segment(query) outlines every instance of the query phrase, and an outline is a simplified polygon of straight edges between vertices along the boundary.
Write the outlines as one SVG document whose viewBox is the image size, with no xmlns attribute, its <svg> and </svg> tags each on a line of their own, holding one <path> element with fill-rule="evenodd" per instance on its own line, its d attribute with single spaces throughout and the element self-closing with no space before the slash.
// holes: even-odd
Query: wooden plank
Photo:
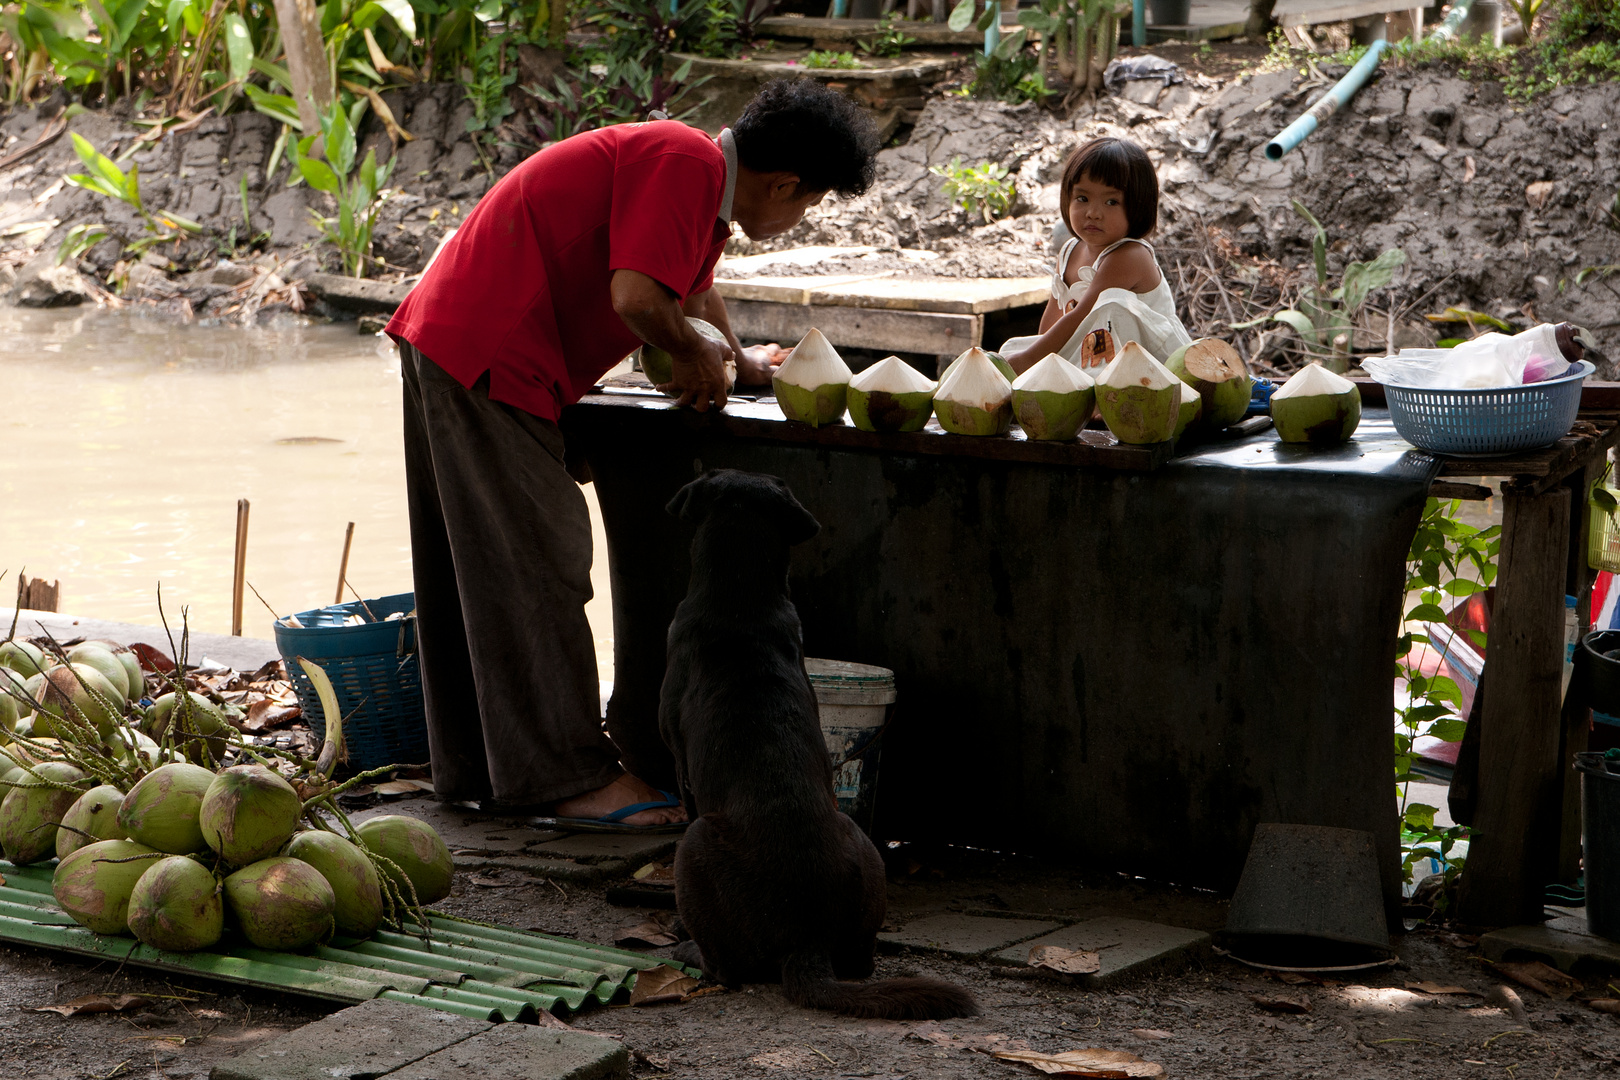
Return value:
<svg viewBox="0 0 1620 1080">
<path fill-rule="evenodd" d="M 766 275 L 745 279 L 716 278 L 714 285 L 725 300 L 749 300 L 802 305 L 811 304 L 814 292 L 821 287 L 838 287 L 885 276 L 890 271 L 873 274 L 860 274 L 809 276 L 776 276 Z"/>
<path fill-rule="evenodd" d="M 1565 555 L 1570 519 L 1570 490 L 1561 487 L 1538 496 L 1505 493 L 1503 533 L 1486 664 L 1490 685 L 1480 734 L 1477 799 L 1467 872 L 1463 875 L 1458 917 L 1472 925 L 1499 926 L 1541 921 L 1544 889 L 1557 873 L 1563 793 L 1560 752 Z"/>
<path fill-rule="evenodd" d="M 1492 497 L 1493 493 L 1491 488 L 1481 485 L 1442 481 L 1436 480 L 1430 487 L 1430 496 L 1437 499 L 1459 499 L 1469 501 L 1483 501 Z"/>
<path fill-rule="evenodd" d="M 856 257 L 878 251 L 874 246 L 852 246 L 813 245 L 804 247 L 754 255 L 723 258 L 716 270 L 717 277 L 733 277 L 738 274 L 752 273 L 764 267 L 787 266 L 813 267 L 828 259 Z"/>
<path fill-rule="evenodd" d="M 1281 27 L 1319 24 L 1356 19 L 1390 12 L 1410 10 L 1410 0 L 1303 0 L 1278 0 L 1272 12 Z"/>
<path fill-rule="evenodd" d="M 759 22 L 759 33 L 767 37 L 834 42 L 851 42 L 864 38 L 875 37 L 879 30 L 878 20 L 846 18 L 838 19 L 783 15 L 764 18 Z M 953 31 L 944 23 L 923 23 L 907 22 L 902 28 L 906 35 L 915 39 L 918 46 L 945 45 L 983 45 L 983 34 L 975 30 Z"/>
<path fill-rule="evenodd" d="M 812 290 L 810 303 L 946 313 L 978 314 L 1046 303 L 1050 295 L 1050 278 L 1044 277 L 1000 279 L 902 278 L 873 278 L 858 282 L 825 285 Z"/>
<path fill-rule="evenodd" d="M 1108 432 L 1087 429 L 1075 440 L 1064 442 L 1030 440 L 1017 428 L 1004 437 L 973 437 L 945 433 L 933 419 L 923 431 L 912 433 L 872 433 L 842 423 L 819 428 L 784 420 L 774 399 L 754 402 L 733 397 L 721 413 L 676 408 L 664 394 L 628 389 L 610 388 L 590 393 L 566 411 L 575 414 L 564 422 L 610 425 L 666 423 L 708 427 L 738 437 L 834 448 L 932 456 L 951 456 L 1072 466 L 1087 466 L 1126 471 L 1152 471 L 1172 457 L 1174 443 L 1133 446 L 1121 444 Z"/>
<path fill-rule="evenodd" d="M 1570 693 L 1562 711 L 1560 755 L 1563 793 L 1561 812 L 1561 829 L 1557 875 L 1559 882 L 1574 884 L 1580 874 L 1582 851 L 1581 775 L 1574 768 L 1576 756 L 1588 749 L 1591 724 L 1589 710 L 1581 694 Z M 1607 452 L 1588 460 L 1583 468 L 1571 474 L 1564 482 L 1571 498 L 1571 518 L 1566 569 L 1566 595 L 1577 597 L 1576 622 L 1578 627 L 1588 627 L 1591 621 L 1592 586 L 1597 573 L 1588 565 L 1591 510 L 1587 495 L 1604 474 Z"/>
<path fill-rule="evenodd" d="M 938 355 L 957 354 L 983 342 L 983 316 L 889 310 L 823 305 L 792 305 L 739 299 L 726 305 L 731 327 L 739 338 L 795 344 L 810 328 L 817 328 L 835 345 Z"/>
</svg>

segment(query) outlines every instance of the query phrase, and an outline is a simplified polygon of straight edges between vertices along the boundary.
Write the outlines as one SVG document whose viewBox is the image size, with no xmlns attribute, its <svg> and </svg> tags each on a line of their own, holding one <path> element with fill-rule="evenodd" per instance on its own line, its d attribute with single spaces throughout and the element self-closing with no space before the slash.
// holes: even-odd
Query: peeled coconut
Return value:
<svg viewBox="0 0 1620 1080">
<path fill-rule="evenodd" d="M 1348 440 L 1357 428 L 1361 414 L 1360 390 L 1349 380 L 1313 362 L 1296 373 L 1271 396 L 1270 412 L 1280 438 L 1283 442 L 1334 445 Z"/>
<path fill-rule="evenodd" d="M 1095 401 L 1094 382 L 1089 376 L 1055 352 L 1038 361 L 1012 383 L 1012 406 L 1017 419 L 1029 438 L 1045 440 L 1072 440 L 1092 414 Z"/>
<path fill-rule="evenodd" d="M 985 350 L 974 348 L 963 353 L 946 369 L 934 398 L 935 414 L 944 430 L 958 434 L 985 436 L 1005 434 L 1010 428 L 1012 417 L 1012 385 Z"/>
<path fill-rule="evenodd" d="M 7 667 L 24 678 L 42 673 L 49 668 L 50 662 L 42 650 L 27 642 L 14 639 L 0 643 L 0 667 Z"/>
<path fill-rule="evenodd" d="M 367 849 L 396 865 L 414 887 L 417 901 L 423 904 L 434 902 L 449 894 L 454 865 L 449 850 L 433 828 L 421 820 L 404 815 L 384 815 L 367 819 L 357 827 L 357 833 Z M 385 866 L 384 870 L 401 890 L 406 900 L 410 900 L 410 891 L 394 872 Z"/>
<path fill-rule="evenodd" d="M 358 847 L 343 837 L 331 832 L 317 829 L 297 832 L 287 846 L 287 855 L 308 863 L 320 873 L 332 888 L 336 901 L 334 917 L 338 933 L 357 938 L 368 938 L 383 921 L 384 905 L 378 874 L 370 858 Z"/>
<path fill-rule="evenodd" d="M 1187 383 L 1182 382 L 1179 387 L 1180 403 L 1174 437 L 1178 438 L 1194 423 L 1199 419 L 1203 411 L 1203 397 Z"/>
<path fill-rule="evenodd" d="M 1115 340 L 1111 332 L 1104 328 L 1097 328 L 1087 332 L 1082 341 L 1077 357 L 1079 365 L 1082 369 L 1105 366 L 1114 359 L 1116 352 Z"/>
<path fill-rule="evenodd" d="M 1204 338 L 1193 342 L 1172 354 L 1165 364 L 1174 374 L 1197 390 L 1204 399 L 1203 424 L 1217 430 L 1241 421 L 1246 413 L 1252 390 L 1252 380 L 1246 365 L 1235 349 L 1225 341 L 1213 338 Z"/>
<path fill-rule="evenodd" d="M 787 418 L 817 427 L 832 423 L 842 417 L 846 407 L 847 390 L 852 378 L 850 369 L 818 329 L 811 328 L 773 375 L 773 388 L 782 412 Z"/>
<path fill-rule="evenodd" d="M 112 785 L 100 785 L 79 796 L 62 818 L 56 838 L 55 848 L 58 859 L 64 859 L 74 851 L 99 841 L 127 839 L 127 833 L 117 821 L 118 810 L 125 794 Z"/>
<path fill-rule="evenodd" d="M 184 704 L 173 691 L 162 695 L 153 702 L 148 734 L 160 744 L 168 736 L 173 745 L 193 761 L 204 765 L 223 759 L 227 744 L 223 733 L 229 726 L 222 713 L 203 696 L 187 690 Z"/>
<path fill-rule="evenodd" d="M 67 653 L 70 663 L 88 666 L 101 673 L 108 683 L 116 688 L 124 702 L 130 700 L 130 679 L 126 668 L 112 652 L 98 645 L 86 643 L 72 647 Z"/>
<path fill-rule="evenodd" d="M 34 736 L 60 736 L 78 724 L 89 724 L 103 740 L 116 726 L 125 700 L 121 687 L 113 684 L 97 669 L 86 664 L 75 663 L 51 669 L 46 675 L 41 689 L 43 697 L 37 698 L 42 706 L 35 719 Z M 75 725 L 64 723 L 70 716 Z"/>
<path fill-rule="evenodd" d="M 133 786 L 120 805 L 118 820 L 130 838 L 160 851 L 180 855 L 203 851 L 208 847 L 199 822 L 199 814 L 202 801 L 215 776 L 211 771 L 191 763 L 177 762 L 161 766 L 149 773 Z"/>
<path fill-rule="evenodd" d="M 82 792 L 82 788 L 63 788 L 43 786 L 32 774 L 14 778 L 13 782 L 38 786 L 12 786 L 0 802 L 0 848 L 8 860 L 16 865 L 26 865 L 51 857 L 55 852 L 57 826 Z M 78 768 L 64 762 L 46 762 L 33 767 L 33 772 L 41 778 L 69 786 L 85 781 L 85 774 Z"/>
<path fill-rule="evenodd" d="M 288 857 L 275 857 L 258 861 L 228 876 L 224 882 L 225 899 L 243 935 L 256 947 L 274 950 L 294 950 L 303 948 L 328 938 L 334 930 L 335 895 L 332 888 L 318 870 L 304 861 Z"/>
<path fill-rule="evenodd" d="M 640 363 L 643 373 L 655 386 L 669 383 L 673 376 L 673 358 L 668 352 L 649 343 L 640 348 Z M 687 315 L 688 324 L 703 336 L 724 346 L 729 344 L 721 331 L 707 321 Z M 726 365 L 728 377 L 728 387 L 735 385 L 736 377 L 736 367 L 734 362 L 728 361 Z"/>
<path fill-rule="evenodd" d="M 136 883 L 129 897 L 127 923 L 129 931 L 144 944 L 170 952 L 185 952 L 210 947 L 219 941 L 223 930 L 223 903 L 218 882 L 209 870 L 194 860 L 181 856 L 171 856 L 151 863 Z"/>
<path fill-rule="evenodd" d="M 279 774 L 259 764 L 244 764 L 225 769 L 214 777 L 203 797 L 199 812 L 199 821 L 204 839 L 230 866 L 243 866 L 274 854 L 286 843 L 297 827 L 303 812 L 302 802 L 294 788 Z"/>
<path fill-rule="evenodd" d="M 851 421 L 861 430 L 879 432 L 915 432 L 925 426 L 933 411 L 933 398 L 937 383 L 897 357 L 889 356 L 854 376 L 848 385 L 847 402 Z"/>
<path fill-rule="evenodd" d="M 1097 408 L 1109 429 L 1120 442 L 1128 444 L 1148 444 L 1166 441 L 1174 436 L 1179 415 L 1181 397 L 1177 377 L 1134 340 L 1125 344 L 1115 359 L 1105 368 L 1096 380 Z"/>
<path fill-rule="evenodd" d="M 89 844 L 71 853 L 59 863 L 53 875 L 52 890 L 58 905 L 80 924 L 99 934 L 122 934 L 128 932 L 128 911 L 131 893 L 158 853 L 143 845 L 120 838 Z"/>
</svg>

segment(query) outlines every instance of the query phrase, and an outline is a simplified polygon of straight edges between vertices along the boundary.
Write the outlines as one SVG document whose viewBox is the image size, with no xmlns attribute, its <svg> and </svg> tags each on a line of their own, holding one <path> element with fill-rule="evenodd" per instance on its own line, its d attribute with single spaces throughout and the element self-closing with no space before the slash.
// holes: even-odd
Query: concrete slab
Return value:
<svg viewBox="0 0 1620 1080">
<path fill-rule="evenodd" d="M 459 1080 L 464 1077 L 479 1080 L 629 1080 L 629 1053 L 623 1045 L 612 1039 L 580 1033 L 520 1024 L 505 1024 L 456 1044 L 388 1074 L 388 1080 Z"/>
<path fill-rule="evenodd" d="M 995 918 L 954 913 L 945 913 L 910 920 L 900 930 L 879 934 L 879 946 L 893 950 L 903 947 L 961 957 L 975 957 L 1010 947 L 1017 943 L 1058 929 L 1061 924 L 1056 921 Z"/>
<path fill-rule="evenodd" d="M 995 959 L 1016 965 L 1026 965 L 1031 949 L 1047 946 L 1099 952 L 1101 965 L 1099 972 L 1076 976 L 1081 985 L 1099 987 L 1121 978 L 1186 962 L 1211 949 L 1211 935 L 1198 931 L 1129 918 L 1103 917 L 1084 921 L 998 952 Z"/>
<path fill-rule="evenodd" d="M 1566 973 L 1579 966 L 1597 966 L 1620 967 L 1620 944 L 1590 933 L 1584 915 L 1566 915 L 1541 924 L 1515 926 L 1493 931 L 1482 936 L 1479 943 L 1482 954 L 1491 961 L 1533 958 L 1543 958 Z"/>
<path fill-rule="evenodd" d="M 32 637 L 41 634 L 41 627 L 59 641 L 81 638 L 107 639 L 127 645 L 137 642 L 150 644 L 167 654 L 170 650 L 164 627 L 106 621 L 70 615 L 23 609 L 18 620 L 17 631 L 19 637 Z M 190 638 L 190 663 L 201 663 L 205 658 L 240 671 L 252 672 L 280 655 L 273 640 L 246 637 L 193 633 Z M 11 625 L 13 609 L 0 607 L 0 626 L 7 628 Z M 180 628 L 176 621 L 172 624 L 177 642 Z"/>
<path fill-rule="evenodd" d="M 598 864 L 612 860 L 622 860 L 632 863 L 637 867 L 664 857 L 675 850 L 680 834 L 656 834 L 652 835 L 593 833 L 577 833 L 555 841 L 550 841 L 533 846 L 529 853 L 535 856 L 550 858 L 567 858 L 586 865 Z"/>
<path fill-rule="evenodd" d="M 378 999 L 337 1012 L 217 1064 L 210 1073 L 210 1080 L 309 1080 L 316 1077 L 340 1080 L 363 1080 L 384 1075 L 457 1044 L 493 1027 L 488 1023 L 411 1004 Z"/>
<path fill-rule="evenodd" d="M 503 856 L 453 855 L 453 864 L 457 871 L 473 872 L 490 868 L 499 868 L 576 884 L 594 884 L 609 876 L 614 876 L 628 872 L 629 864 L 621 860 L 589 865 L 580 864 L 569 860 L 536 858 L 525 856 Z"/>
</svg>

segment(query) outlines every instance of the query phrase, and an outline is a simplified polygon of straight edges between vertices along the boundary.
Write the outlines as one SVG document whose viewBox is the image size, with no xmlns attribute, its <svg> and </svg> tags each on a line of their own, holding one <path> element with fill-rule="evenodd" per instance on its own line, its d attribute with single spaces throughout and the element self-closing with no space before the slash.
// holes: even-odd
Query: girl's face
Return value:
<svg viewBox="0 0 1620 1080">
<path fill-rule="evenodd" d="M 1116 188 L 1106 185 L 1087 174 L 1080 176 L 1071 189 L 1067 215 L 1071 231 L 1088 247 L 1098 249 L 1127 238 L 1129 227 L 1123 192 Z"/>
</svg>

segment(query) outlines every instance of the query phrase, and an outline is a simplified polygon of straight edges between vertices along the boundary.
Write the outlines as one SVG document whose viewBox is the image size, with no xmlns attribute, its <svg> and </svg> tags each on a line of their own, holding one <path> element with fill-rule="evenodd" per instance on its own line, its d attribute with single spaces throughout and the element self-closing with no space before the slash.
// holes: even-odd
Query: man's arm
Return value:
<svg viewBox="0 0 1620 1080">
<path fill-rule="evenodd" d="M 685 306 L 686 314 L 707 321 L 721 330 L 735 353 L 738 372 L 737 381 L 739 385 L 756 386 L 769 386 L 776 368 L 785 352 L 776 344 L 744 348 L 731 329 L 723 297 L 716 288 L 691 296 Z"/>
<path fill-rule="evenodd" d="M 711 400 L 721 409 L 727 400 L 727 381 L 724 363 L 730 356 L 731 348 L 711 341 L 695 331 L 687 322 L 680 304 L 673 293 L 653 278 L 633 270 L 620 269 L 613 272 L 610 289 L 614 310 L 629 328 L 644 341 L 663 349 L 671 355 L 673 374 L 669 385 L 678 395 L 678 405 L 693 405 L 699 411 L 706 411 Z"/>
</svg>

